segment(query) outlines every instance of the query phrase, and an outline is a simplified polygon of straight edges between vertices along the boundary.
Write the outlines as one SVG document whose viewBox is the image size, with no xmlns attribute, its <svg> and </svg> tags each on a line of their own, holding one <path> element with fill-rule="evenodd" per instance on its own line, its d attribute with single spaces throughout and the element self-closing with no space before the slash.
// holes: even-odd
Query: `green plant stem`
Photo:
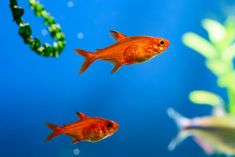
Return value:
<svg viewBox="0 0 235 157">
<path fill-rule="evenodd" d="M 216 58 L 208 59 L 207 62 L 207 66 L 210 71 L 215 74 L 218 79 L 218 80 L 217 84 L 221 87 L 226 89 L 227 90 L 228 98 L 228 104 L 227 109 L 228 107 L 228 112 L 235 115 L 235 82 L 234 84 L 235 78 L 235 74 L 232 60 L 224 60 L 222 54 L 221 56 L 220 52 Z M 223 52 L 225 50 L 219 50 Z M 220 51 L 218 50 L 217 50 L 218 52 Z"/>
<path fill-rule="evenodd" d="M 235 115 L 235 91 L 232 89 L 228 87 L 227 90 L 229 102 L 228 107 L 229 105 L 229 111 L 230 113 Z M 230 87 L 233 86 L 232 84 Z"/>
<path fill-rule="evenodd" d="M 218 78 L 218 84 L 222 87 L 226 88 L 228 97 L 228 109 L 229 113 L 235 115 L 235 85 L 234 80 L 235 82 L 235 73 L 233 68 L 231 68 L 229 72 L 226 74 L 217 76 Z"/>
</svg>

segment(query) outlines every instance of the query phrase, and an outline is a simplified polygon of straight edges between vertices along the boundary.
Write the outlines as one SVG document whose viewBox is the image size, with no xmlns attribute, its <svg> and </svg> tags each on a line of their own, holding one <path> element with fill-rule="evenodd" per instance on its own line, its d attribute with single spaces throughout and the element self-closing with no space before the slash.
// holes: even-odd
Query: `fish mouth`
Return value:
<svg viewBox="0 0 235 157">
<path fill-rule="evenodd" d="M 119 125 L 118 124 L 114 122 L 113 131 L 114 134 L 119 128 Z"/>
<path fill-rule="evenodd" d="M 111 127 L 109 128 L 108 129 L 109 134 L 111 135 L 116 132 L 119 128 L 119 124 L 113 121 L 109 121 L 109 125 L 111 122 Z"/>
<path fill-rule="evenodd" d="M 119 125 L 116 123 L 114 127 L 115 132 L 119 129 Z"/>
<path fill-rule="evenodd" d="M 163 39 L 165 44 L 163 48 L 163 51 L 167 49 L 169 47 L 170 43 L 167 39 Z"/>
</svg>

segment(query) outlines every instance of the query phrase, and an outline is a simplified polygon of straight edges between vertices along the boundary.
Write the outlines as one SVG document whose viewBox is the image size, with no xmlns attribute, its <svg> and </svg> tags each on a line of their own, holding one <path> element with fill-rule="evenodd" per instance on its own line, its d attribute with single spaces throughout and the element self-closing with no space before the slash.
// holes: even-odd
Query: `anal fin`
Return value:
<svg viewBox="0 0 235 157">
<path fill-rule="evenodd" d="M 116 72 L 119 68 L 120 70 L 120 68 L 122 65 L 122 64 L 117 62 L 115 63 L 114 64 L 114 68 L 112 69 L 112 73 Z"/>
<path fill-rule="evenodd" d="M 75 144 L 79 142 L 80 141 L 82 140 L 78 139 L 74 139 L 72 142 L 72 144 Z"/>
</svg>

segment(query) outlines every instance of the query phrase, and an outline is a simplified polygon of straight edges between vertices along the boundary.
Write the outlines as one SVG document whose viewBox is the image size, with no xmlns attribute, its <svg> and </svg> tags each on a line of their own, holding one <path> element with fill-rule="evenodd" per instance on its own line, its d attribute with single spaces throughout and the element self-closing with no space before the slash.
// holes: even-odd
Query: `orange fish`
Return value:
<svg viewBox="0 0 235 157">
<path fill-rule="evenodd" d="M 80 73 L 83 73 L 95 60 L 99 59 L 112 62 L 114 65 L 112 72 L 116 72 L 123 64 L 126 65 L 141 63 L 148 60 L 161 53 L 168 48 L 169 44 L 168 40 L 167 40 L 163 38 L 157 38 L 149 36 L 135 36 L 129 37 L 116 31 L 110 31 L 112 35 L 117 41 L 118 42 L 114 44 L 103 49 L 97 49 L 97 52 L 93 53 L 89 52 L 79 49 L 75 49 L 76 52 L 81 55 L 85 57 L 85 61 L 80 70 Z"/>
<path fill-rule="evenodd" d="M 116 132 L 118 130 L 119 126 L 116 122 L 109 120 L 101 118 L 95 117 L 89 117 L 86 115 L 78 111 L 77 116 L 81 119 L 77 121 L 70 124 L 67 124 L 63 126 L 59 126 L 52 124 L 49 123 L 46 125 L 54 131 L 47 137 L 47 141 L 48 141 L 61 134 L 64 134 L 69 136 L 73 138 L 72 144 L 74 144 L 80 141 L 98 142 L 99 141 L 104 139 L 110 136 Z"/>
</svg>

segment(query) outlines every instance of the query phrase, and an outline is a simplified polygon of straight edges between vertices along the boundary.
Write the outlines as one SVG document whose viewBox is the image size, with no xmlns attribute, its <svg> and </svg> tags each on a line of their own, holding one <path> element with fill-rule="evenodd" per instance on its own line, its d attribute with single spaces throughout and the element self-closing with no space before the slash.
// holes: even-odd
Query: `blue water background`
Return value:
<svg viewBox="0 0 235 157">
<path fill-rule="evenodd" d="M 228 13 L 234 13 L 232 7 L 235 1 L 211 0 L 199 0 L 195 1 L 183 0 L 173 1 L 147 0 L 143 1 L 137 0 L 73 0 L 74 7 L 69 8 L 66 0 L 54 1 L 41 0 L 47 9 L 56 19 L 60 24 L 66 36 L 67 44 L 65 49 L 59 58 L 46 58 L 37 55 L 27 47 L 17 33 L 18 29 L 17 25 L 13 22 L 8 0 L 1 0 L 0 5 L 0 16 L 1 22 L 0 26 L 1 44 L 0 62 L 0 157 L 74 157 L 74 149 L 80 149 L 79 157 L 158 157 L 174 157 L 179 156 L 202 157 L 206 155 L 192 139 L 187 139 L 173 152 L 167 151 L 167 146 L 170 141 L 177 133 L 177 129 L 173 121 L 169 119 L 166 113 L 167 108 L 172 107 L 188 117 L 206 115 L 210 113 L 210 107 L 192 105 L 188 99 L 189 92 L 193 90 L 202 89 L 218 93 L 226 99 L 226 92 L 216 86 L 216 78 L 204 65 L 204 58 L 182 44 L 181 38 L 185 32 L 192 31 L 207 37 L 206 33 L 201 26 L 201 18 L 212 18 L 223 22 Z M 81 48 L 92 52 L 97 48 L 102 48 L 115 42 L 108 32 L 112 29 L 117 30 L 129 36 L 138 35 L 148 35 L 167 38 L 170 42 L 170 47 L 161 55 L 143 64 L 124 66 L 115 74 L 111 74 L 112 64 L 101 61 L 96 62 L 82 75 L 77 74 L 84 58 L 74 53 L 73 48 Z M 51 131 L 44 125 L 46 121 L 61 125 L 77 120 L 75 113 L 79 111 L 91 116 L 99 116 L 117 121 L 120 125 L 119 131 L 112 136 L 98 143 L 81 142 L 75 145 L 71 144 L 71 138 L 62 135 L 46 144 L 44 140 Z M 49 35 L 44 36 L 40 33 L 45 28 L 41 18 L 35 18 L 27 1 L 19 1 L 19 4 L 25 8 L 24 20 L 31 23 L 34 36 L 38 36 L 45 42 L 52 42 Z M 84 35 L 83 39 L 78 39 L 77 35 L 80 31 Z"/>
</svg>

